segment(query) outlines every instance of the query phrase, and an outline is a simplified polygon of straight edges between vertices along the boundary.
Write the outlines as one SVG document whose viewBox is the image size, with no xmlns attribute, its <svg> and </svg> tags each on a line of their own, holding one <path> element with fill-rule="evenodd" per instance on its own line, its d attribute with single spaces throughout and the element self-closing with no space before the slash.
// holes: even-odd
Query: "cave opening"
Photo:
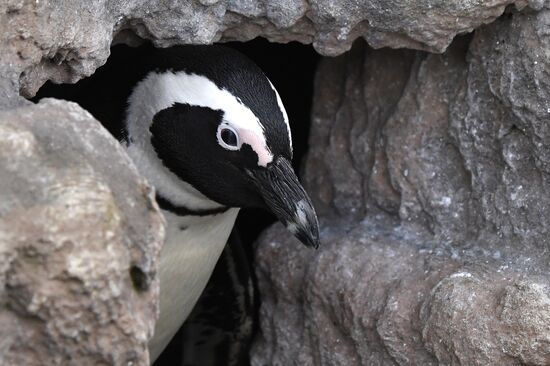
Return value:
<svg viewBox="0 0 550 366">
<path fill-rule="evenodd" d="M 258 65 L 268 77 L 279 93 L 289 117 L 292 134 L 294 155 L 293 164 L 295 171 L 299 173 L 308 147 L 308 141 L 315 69 L 320 58 L 311 45 L 305 45 L 295 42 L 284 44 L 272 43 L 261 37 L 248 42 L 231 42 L 223 44 L 243 53 Z M 49 82 L 43 85 L 33 99 L 35 102 L 46 97 L 51 97 L 75 102 L 92 114 L 118 140 L 123 139 L 123 125 L 126 101 L 136 81 L 135 75 L 139 74 L 138 65 L 134 61 L 139 55 L 138 47 L 131 47 L 124 44 L 116 44 L 111 49 L 111 54 L 105 65 L 98 68 L 94 74 L 73 84 L 56 84 Z M 254 249 L 253 244 L 261 232 L 276 220 L 271 214 L 260 209 L 245 209 L 240 212 L 235 225 L 247 262 L 252 263 Z M 198 362 L 184 350 L 188 343 L 183 339 L 186 335 L 185 324 L 159 359 L 155 362 L 156 366 L 179 364 L 192 365 L 204 363 L 203 357 Z M 223 349 L 218 348 L 221 355 L 214 360 L 212 364 L 249 365 L 248 352 L 240 348 L 241 354 L 228 363 L 226 353 L 233 352 L 230 345 L 224 344 Z M 221 288 L 208 284 L 207 289 L 210 293 L 205 301 L 216 299 Z M 220 281 L 224 277 L 223 269 L 216 268 L 211 281 Z M 256 300 L 253 317 L 255 318 L 259 304 Z M 223 300 L 224 293 L 218 298 Z M 199 313 L 198 317 L 205 316 Z"/>
</svg>

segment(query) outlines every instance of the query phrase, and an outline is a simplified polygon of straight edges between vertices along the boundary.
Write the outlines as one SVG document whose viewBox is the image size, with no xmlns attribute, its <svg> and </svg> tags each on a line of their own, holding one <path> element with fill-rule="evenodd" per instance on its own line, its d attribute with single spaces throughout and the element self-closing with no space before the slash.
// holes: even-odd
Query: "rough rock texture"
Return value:
<svg viewBox="0 0 550 366">
<path fill-rule="evenodd" d="M 75 104 L 47 99 L 37 105 L 0 112 L 0 365 L 7 365 L 131 365 L 148 365 L 147 341 L 152 334 L 157 311 L 158 283 L 156 276 L 156 262 L 164 235 L 164 222 L 152 197 L 152 190 L 141 177 L 120 146 L 90 115 Z"/>
<path fill-rule="evenodd" d="M 550 10 L 532 14 L 515 13 L 477 31 L 473 38 L 460 38 L 443 56 L 407 51 L 373 51 L 360 44 L 347 56 L 326 60 L 319 69 L 310 153 L 305 173 L 308 186 L 314 191 L 318 211 L 323 215 L 362 218 L 368 210 L 378 208 L 398 216 L 403 220 L 422 224 L 444 241 L 451 241 L 465 247 L 468 240 L 496 241 L 501 250 L 517 251 L 522 248 L 543 251 L 548 248 L 547 235 L 550 229 L 550 222 L 541 219 L 550 215 L 549 181 L 550 143 L 550 85 L 548 81 L 550 57 L 546 52 L 549 46 Z"/>
<path fill-rule="evenodd" d="M 322 218 L 323 242 L 319 252 L 296 250 L 297 243 L 278 226 L 271 228 L 260 241 L 257 256 L 261 297 L 261 333 L 252 350 L 253 365 L 433 365 L 550 365 L 550 170 L 550 53 L 550 9 L 537 12 L 511 12 L 494 23 L 478 29 L 472 37 L 458 38 L 442 56 L 415 51 L 387 50 L 374 51 L 360 42 L 347 55 L 323 61 L 317 73 L 310 149 L 304 174 L 305 182 Z"/>
<path fill-rule="evenodd" d="M 389 47 L 444 52 L 455 36 L 479 28 L 473 37 L 459 39 L 441 56 L 415 51 L 372 50 L 360 42 L 346 56 L 325 60 L 318 73 L 310 152 L 304 177 L 321 215 L 324 246 L 318 253 L 303 249 L 279 227 L 272 228 L 262 239 L 257 256 L 262 297 L 261 333 L 251 353 L 254 365 L 352 365 L 357 364 L 550 365 L 550 253 L 549 249 L 550 87 L 550 13 L 544 0 L 443 1 L 257 0 L 127 1 L 36 1 L 10 0 L 0 3 L 0 108 L 22 106 L 0 113 L 0 364 L 17 365 L 52 364 L 146 364 L 146 339 L 151 334 L 156 308 L 155 260 L 162 237 L 162 223 L 148 189 L 117 144 L 90 117 L 72 104 L 51 102 L 29 107 L 19 95 L 32 96 L 46 79 L 70 83 L 90 74 L 107 60 L 111 43 L 151 40 L 158 46 L 249 39 L 260 35 L 277 42 L 296 40 L 312 44 L 323 55 L 337 55 L 349 49 L 356 38 L 362 37 L 374 48 Z"/>
<path fill-rule="evenodd" d="M 276 226 L 263 236 L 257 258 L 259 265 L 257 270 L 262 302 L 260 316 L 261 332 L 252 350 L 252 365 L 479 365 L 548 365 L 550 361 L 550 287 L 547 275 L 530 273 L 513 264 L 489 257 L 477 258 L 454 257 L 425 231 L 401 225 L 384 215 L 364 220 L 347 230 L 338 225 L 325 227 L 323 247 L 319 253 L 299 247 L 299 243 L 286 235 L 283 227 Z"/>
<path fill-rule="evenodd" d="M 97 1 L 39 1 L 7 0 L 0 5 L 0 73 L 2 77 L 0 106 L 16 104 L 19 90 L 25 95 L 33 95 L 46 79 L 51 79 L 60 82 L 72 82 L 90 74 L 107 60 L 112 40 L 132 43 L 138 37 L 151 40 L 158 46 L 166 46 L 178 43 L 208 43 L 227 40 L 249 40 L 260 35 L 277 42 L 297 41 L 312 43 L 319 52 L 326 55 L 337 55 L 349 49 L 354 39 L 362 36 L 374 47 L 406 47 L 441 52 L 448 46 L 455 35 L 470 31 L 482 24 L 490 22 L 502 14 L 506 6 L 513 4 L 518 8 L 540 9 L 544 4 L 542 0 L 441 1 L 426 0 L 418 1 L 401 1 L 373 0 L 369 1 L 299 0 L 272 1 L 244 0 L 196 0 L 183 2 L 162 0 L 148 1 L 139 0 Z"/>
</svg>

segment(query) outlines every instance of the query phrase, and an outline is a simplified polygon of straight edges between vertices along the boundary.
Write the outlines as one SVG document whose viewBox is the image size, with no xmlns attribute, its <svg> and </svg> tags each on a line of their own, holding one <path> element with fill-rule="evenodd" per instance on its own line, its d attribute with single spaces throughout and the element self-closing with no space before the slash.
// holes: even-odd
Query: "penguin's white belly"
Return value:
<svg viewBox="0 0 550 366">
<path fill-rule="evenodd" d="M 156 359 L 167 345 L 191 311 L 205 287 L 208 281 L 231 232 L 239 209 L 234 207 L 223 213 L 212 216 L 189 216 L 181 217 L 163 210 L 167 223 L 166 241 L 162 250 L 159 268 L 160 282 L 160 316 L 156 324 L 154 335 L 149 344 L 151 363 Z"/>
</svg>

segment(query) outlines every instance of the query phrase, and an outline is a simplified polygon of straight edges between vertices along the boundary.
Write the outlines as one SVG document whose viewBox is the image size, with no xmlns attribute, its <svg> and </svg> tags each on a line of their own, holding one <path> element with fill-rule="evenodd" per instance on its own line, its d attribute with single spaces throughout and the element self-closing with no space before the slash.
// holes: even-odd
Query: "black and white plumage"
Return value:
<svg viewBox="0 0 550 366">
<path fill-rule="evenodd" d="M 219 46 L 180 46 L 167 49 L 155 49 L 151 55 L 151 71 L 136 85 L 129 99 L 126 119 L 127 151 L 140 171 L 155 187 L 168 224 L 166 242 L 162 252 L 159 272 L 161 287 L 160 314 L 154 336 L 150 343 L 151 358 L 155 359 L 174 335 L 189 314 L 205 286 L 223 249 L 234 223 L 239 207 L 255 206 L 269 208 L 304 244 L 317 247 L 318 243 L 318 223 L 310 200 L 291 168 L 292 148 L 288 119 L 280 98 L 274 87 L 260 69 L 237 51 Z"/>
<path fill-rule="evenodd" d="M 282 223 L 306 245 L 317 247 L 319 239 L 317 219 L 310 200 L 291 168 L 292 148 L 288 118 L 278 93 L 260 69 L 237 51 L 221 46 L 179 46 L 166 49 L 143 48 L 126 68 L 128 91 L 119 94 L 128 100 L 127 108 L 116 117 L 124 122 L 122 135 L 117 128 L 111 128 L 112 132 L 125 140 L 127 151 L 140 171 L 156 189 L 158 202 L 167 220 L 167 236 L 160 263 L 160 315 L 154 336 L 150 343 L 151 359 L 155 360 L 189 314 L 206 284 L 223 249 L 240 207 L 263 207 L 273 212 Z M 100 111 L 94 116 L 105 121 Z"/>
</svg>

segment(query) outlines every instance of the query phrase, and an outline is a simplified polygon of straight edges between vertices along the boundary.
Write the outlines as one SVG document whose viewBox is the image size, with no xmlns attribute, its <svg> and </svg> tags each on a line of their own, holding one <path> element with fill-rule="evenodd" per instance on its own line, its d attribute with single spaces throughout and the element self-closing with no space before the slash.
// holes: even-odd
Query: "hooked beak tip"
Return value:
<svg viewBox="0 0 550 366">
<path fill-rule="evenodd" d="M 320 241 L 318 237 L 313 237 L 309 235 L 304 235 L 303 237 L 300 235 L 296 235 L 297 237 L 305 246 L 310 247 L 316 249 L 318 249 L 320 244 Z"/>
<path fill-rule="evenodd" d="M 315 249 L 318 249 L 320 242 L 318 225 L 316 216 L 313 214 L 313 220 L 304 225 L 298 225 L 294 222 L 287 223 L 286 228 L 298 239 L 307 247 L 311 247 Z"/>
</svg>

